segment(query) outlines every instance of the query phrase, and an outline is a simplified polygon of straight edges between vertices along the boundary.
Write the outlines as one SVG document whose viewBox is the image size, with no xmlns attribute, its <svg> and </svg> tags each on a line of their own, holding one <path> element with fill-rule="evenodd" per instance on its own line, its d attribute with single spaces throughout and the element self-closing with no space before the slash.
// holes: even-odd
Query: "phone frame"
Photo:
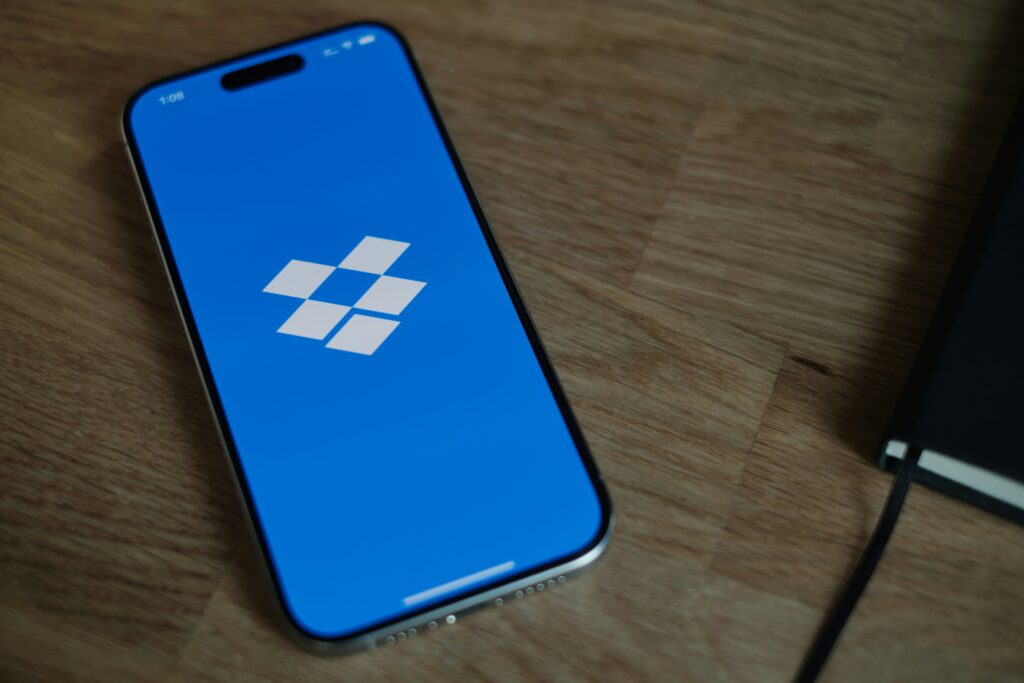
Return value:
<svg viewBox="0 0 1024 683">
<path fill-rule="evenodd" d="M 408 42 L 400 32 L 384 22 L 358 20 L 152 81 L 135 92 L 126 103 L 121 116 L 122 135 L 179 314 L 186 330 L 190 348 L 201 375 L 203 387 L 246 514 L 248 525 L 262 556 L 261 565 L 273 589 L 275 607 L 299 643 L 325 654 L 346 654 L 404 640 L 422 632 L 457 622 L 458 617 L 490 604 L 499 605 L 557 585 L 587 568 L 602 555 L 610 540 L 614 526 L 614 511 L 605 485 L 505 259 L 486 218 Z M 287 605 L 243 469 L 225 414 L 156 203 L 131 125 L 131 114 L 137 101 L 150 90 L 189 76 L 217 69 L 323 36 L 361 26 L 391 34 L 402 47 L 423 96 L 513 304 L 597 495 L 602 519 L 597 533 L 582 549 L 537 568 L 482 584 L 466 595 L 411 611 L 397 619 L 385 619 L 353 632 L 329 638 L 310 633 L 296 620 Z"/>
</svg>

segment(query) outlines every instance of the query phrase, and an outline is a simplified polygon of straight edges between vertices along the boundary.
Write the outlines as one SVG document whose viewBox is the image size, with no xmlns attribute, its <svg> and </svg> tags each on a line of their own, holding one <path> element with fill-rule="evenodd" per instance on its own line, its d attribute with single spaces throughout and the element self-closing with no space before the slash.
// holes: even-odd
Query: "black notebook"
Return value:
<svg viewBox="0 0 1024 683">
<path fill-rule="evenodd" d="M 1024 97 L 1018 103 L 1007 134 L 988 179 L 966 237 L 901 398 L 881 443 L 880 465 L 892 469 L 911 446 L 923 449 L 915 479 L 927 485 L 1024 524 Z"/>
</svg>

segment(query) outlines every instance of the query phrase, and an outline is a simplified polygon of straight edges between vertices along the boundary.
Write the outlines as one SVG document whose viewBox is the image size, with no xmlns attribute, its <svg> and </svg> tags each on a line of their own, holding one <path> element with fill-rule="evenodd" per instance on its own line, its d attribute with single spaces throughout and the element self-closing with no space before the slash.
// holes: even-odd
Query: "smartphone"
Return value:
<svg viewBox="0 0 1024 683">
<path fill-rule="evenodd" d="M 125 139 L 180 311 L 238 486 L 286 620 L 307 643 L 341 652 L 397 642 L 454 622 L 467 610 L 548 590 L 594 561 L 607 546 L 613 522 L 609 496 L 407 44 L 395 30 L 382 24 L 359 22 L 161 80 L 138 90 L 123 111 Z"/>
</svg>

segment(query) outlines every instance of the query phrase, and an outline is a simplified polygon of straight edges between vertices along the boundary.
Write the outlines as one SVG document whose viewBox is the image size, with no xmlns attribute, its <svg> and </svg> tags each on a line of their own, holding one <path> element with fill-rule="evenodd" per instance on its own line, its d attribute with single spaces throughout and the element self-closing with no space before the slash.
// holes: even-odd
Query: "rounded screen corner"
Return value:
<svg viewBox="0 0 1024 683">
<path fill-rule="evenodd" d="M 141 99 L 165 80 L 160 80 L 151 82 L 141 87 L 131 94 L 125 102 L 121 111 L 121 125 L 123 134 L 126 140 L 131 138 L 131 134 L 133 130 L 132 122 L 134 113 Z"/>
<path fill-rule="evenodd" d="M 615 518 L 614 507 L 609 493 L 602 480 L 598 479 L 595 483 L 595 491 L 598 500 L 599 514 L 599 520 L 597 528 L 594 534 L 576 555 L 581 558 L 589 556 L 588 563 L 596 560 L 604 553 L 612 538 L 615 525 Z"/>
</svg>

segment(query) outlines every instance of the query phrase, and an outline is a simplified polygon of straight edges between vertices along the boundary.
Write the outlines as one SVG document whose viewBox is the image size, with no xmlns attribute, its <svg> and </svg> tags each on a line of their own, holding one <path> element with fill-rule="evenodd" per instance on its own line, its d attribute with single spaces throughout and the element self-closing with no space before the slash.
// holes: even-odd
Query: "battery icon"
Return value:
<svg viewBox="0 0 1024 683">
<path fill-rule="evenodd" d="M 367 45 L 373 43 L 375 40 L 375 35 L 371 34 L 362 36 L 358 40 L 358 45 Z"/>
</svg>

